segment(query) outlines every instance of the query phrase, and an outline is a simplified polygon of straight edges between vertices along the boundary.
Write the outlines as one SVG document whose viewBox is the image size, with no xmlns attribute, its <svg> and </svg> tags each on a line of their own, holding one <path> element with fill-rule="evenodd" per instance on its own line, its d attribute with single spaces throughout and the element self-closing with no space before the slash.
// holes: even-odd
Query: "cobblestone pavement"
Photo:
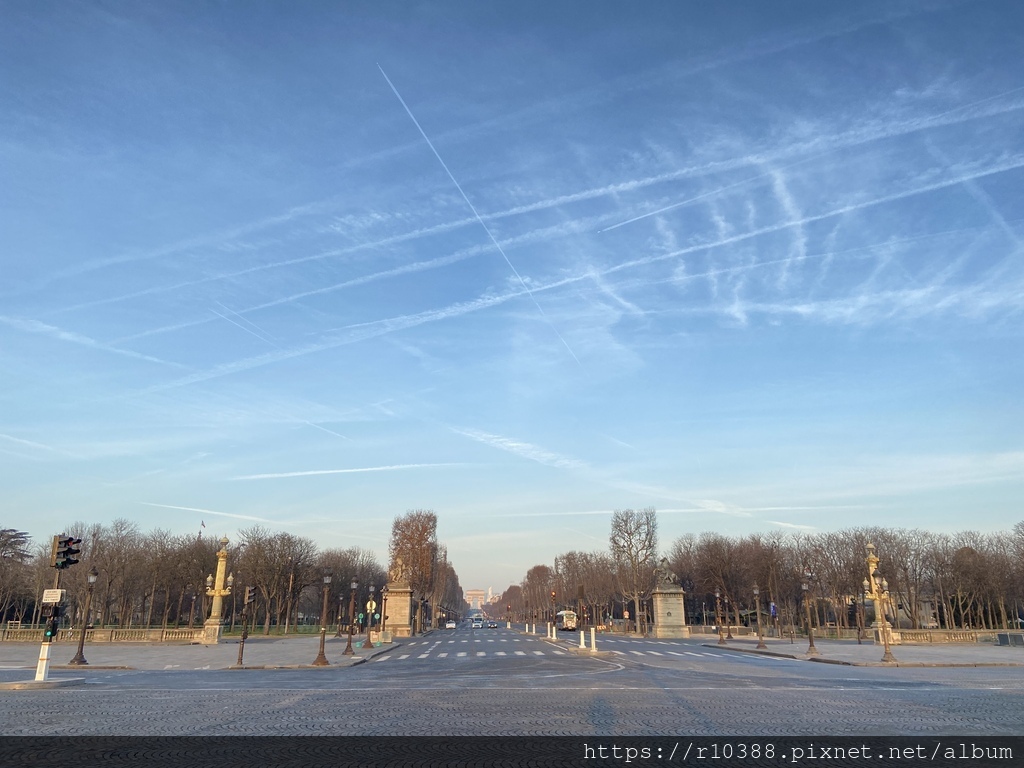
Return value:
<svg viewBox="0 0 1024 768">
<path fill-rule="evenodd" d="M 265 651 L 282 668 L 230 670 L 237 645 L 210 650 L 199 647 L 86 648 L 92 666 L 108 652 L 136 660 L 136 670 L 91 668 L 54 672 L 86 678 L 81 686 L 50 690 L 0 691 L 0 732 L 4 735 L 562 735 L 1021 735 L 1024 718 L 1024 669 L 1017 667 L 858 667 L 763 656 L 706 646 L 703 639 L 677 642 L 605 636 L 606 645 L 619 651 L 598 657 L 575 650 L 567 639 L 555 643 L 503 630 L 486 635 L 465 631 L 410 639 L 360 658 L 326 668 L 305 667 L 316 654 L 317 642 L 310 637 L 266 642 Z M 0 681 L 26 675 L 26 667 L 8 668 L 39 649 L 15 650 L 7 643 L 0 650 Z M 344 640 L 328 644 L 327 657 L 333 661 L 344 647 Z"/>
</svg>

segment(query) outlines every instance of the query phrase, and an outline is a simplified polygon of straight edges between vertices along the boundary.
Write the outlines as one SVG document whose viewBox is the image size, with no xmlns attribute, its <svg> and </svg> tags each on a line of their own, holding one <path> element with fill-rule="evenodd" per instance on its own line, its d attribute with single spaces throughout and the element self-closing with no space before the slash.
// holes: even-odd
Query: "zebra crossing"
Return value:
<svg viewBox="0 0 1024 768">
<path fill-rule="evenodd" d="M 415 659 L 533 658 L 552 656 L 566 656 L 570 653 L 556 645 L 542 643 L 543 650 L 532 647 L 541 644 L 537 638 L 501 637 L 497 638 L 440 639 L 436 640 L 429 639 L 413 641 L 373 659 L 374 663 Z M 694 660 L 723 659 L 739 663 L 794 662 L 792 658 L 723 653 L 711 650 L 686 650 L 677 643 L 649 640 L 641 641 L 630 639 L 603 638 L 598 642 L 602 649 L 626 658 L 645 657 L 666 659 Z M 663 646 L 657 650 L 649 646 Z"/>
<path fill-rule="evenodd" d="M 704 659 L 710 658 L 725 659 L 736 662 L 745 663 L 761 663 L 765 661 L 772 662 L 786 663 L 798 661 L 787 657 L 757 656 L 749 656 L 744 654 L 724 653 L 707 650 L 696 651 L 684 650 L 654 650 L 646 647 L 652 645 L 667 646 L 678 649 L 679 644 L 665 641 L 647 640 L 640 641 L 631 639 L 613 638 L 604 638 L 598 642 L 602 650 L 607 650 L 621 656 L 646 656 L 667 658 L 672 657 Z M 620 649 L 613 646 L 620 645 L 633 645 L 641 643 L 645 646 L 643 650 L 634 648 Z"/>
<path fill-rule="evenodd" d="M 537 644 L 536 640 L 517 638 L 476 638 L 470 639 L 430 640 L 415 641 L 405 644 L 394 652 L 375 657 L 372 661 L 378 663 L 391 660 L 400 661 L 412 658 L 421 659 L 447 659 L 451 658 L 460 659 L 493 657 L 498 658 L 560 656 L 568 655 L 566 651 L 553 647 L 548 647 L 544 650 L 531 649 L 527 650 L 507 648 L 499 650 L 501 644 L 530 643 Z M 486 645 L 486 650 L 467 647 L 471 646 Z"/>
</svg>

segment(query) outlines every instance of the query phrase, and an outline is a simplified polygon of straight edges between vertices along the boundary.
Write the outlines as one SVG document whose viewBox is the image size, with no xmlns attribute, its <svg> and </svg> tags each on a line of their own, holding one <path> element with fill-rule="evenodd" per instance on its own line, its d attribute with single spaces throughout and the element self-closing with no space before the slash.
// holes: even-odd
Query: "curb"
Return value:
<svg viewBox="0 0 1024 768">
<path fill-rule="evenodd" d="M 41 681 L 32 680 L 28 681 L 20 681 L 0 683 L 0 690 L 15 690 L 50 689 L 75 686 L 85 683 L 85 678 L 58 678 Z"/>
<path fill-rule="evenodd" d="M 712 648 L 722 651 L 783 658 L 818 663 L 857 667 L 873 667 L 892 668 L 897 667 L 964 668 L 987 667 L 1022 667 L 1024 664 L 1012 662 L 923 662 L 870 662 L 852 661 L 816 656 L 789 654 L 734 647 L 725 647 L 715 644 L 700 644 L 704 647 Z"/>
</svg>

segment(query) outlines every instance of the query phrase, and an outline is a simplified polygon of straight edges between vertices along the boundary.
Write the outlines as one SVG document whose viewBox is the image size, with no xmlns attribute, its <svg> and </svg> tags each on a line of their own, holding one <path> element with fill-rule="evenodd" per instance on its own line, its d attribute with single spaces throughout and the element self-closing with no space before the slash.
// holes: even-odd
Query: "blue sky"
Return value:
<svg viewBox="0 0 1024 768">
<path fill-rule="evenodd" d="M 432 508 L 463 587 L 500 589 L 568 549 L 604 549 L 612 509 L 657 507 L 663 548 L 684 532 L 822 531 L 860 525 L 1003 531 L 1024 517 L 1024 363 L 1024 7 L 1017 3 L 600 3 L 369 3 L 0 3 L 0 43 L 0 526 L 23 528 L 43 541 L 73 521 L 136 520 L 143 529 L 228 533 L 256 524 L 311 537 L 324 547 L 365 546 L 385 557 L 392 518 L 412 508 Z"/>
</svg>

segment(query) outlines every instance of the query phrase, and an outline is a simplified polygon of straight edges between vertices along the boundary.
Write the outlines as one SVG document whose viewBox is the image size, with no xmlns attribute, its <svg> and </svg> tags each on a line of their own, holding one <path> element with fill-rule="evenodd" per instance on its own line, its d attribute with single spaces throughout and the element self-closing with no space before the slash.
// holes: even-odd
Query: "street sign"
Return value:
<svg viewBox="0 0 1024 768">
<path fill-rule="evenodd" d="M 65 590 L 61 589 L 46 589 L 43 593 L 42 604 L 59 604 L 63 602 L 65 594 Z"/>
<path fill-rule="evenodd" d="M 379 620 L 380 619 L 380 615 L 379 613 L 375 613 L 373 616 L 373 617 L 375 620 Z"/>
<path fill-rule="evenodd" d="M 364 618 L 364 615 L 361 611 L 358 615 L 358 619 L 361 620 Z"/>
<path fill-rule="evenodd" d="M 372 612 L 377 608 L 375 600 L 369 600 L 366 604 L 366 608 L 368 612 Z"/>
</svg>

